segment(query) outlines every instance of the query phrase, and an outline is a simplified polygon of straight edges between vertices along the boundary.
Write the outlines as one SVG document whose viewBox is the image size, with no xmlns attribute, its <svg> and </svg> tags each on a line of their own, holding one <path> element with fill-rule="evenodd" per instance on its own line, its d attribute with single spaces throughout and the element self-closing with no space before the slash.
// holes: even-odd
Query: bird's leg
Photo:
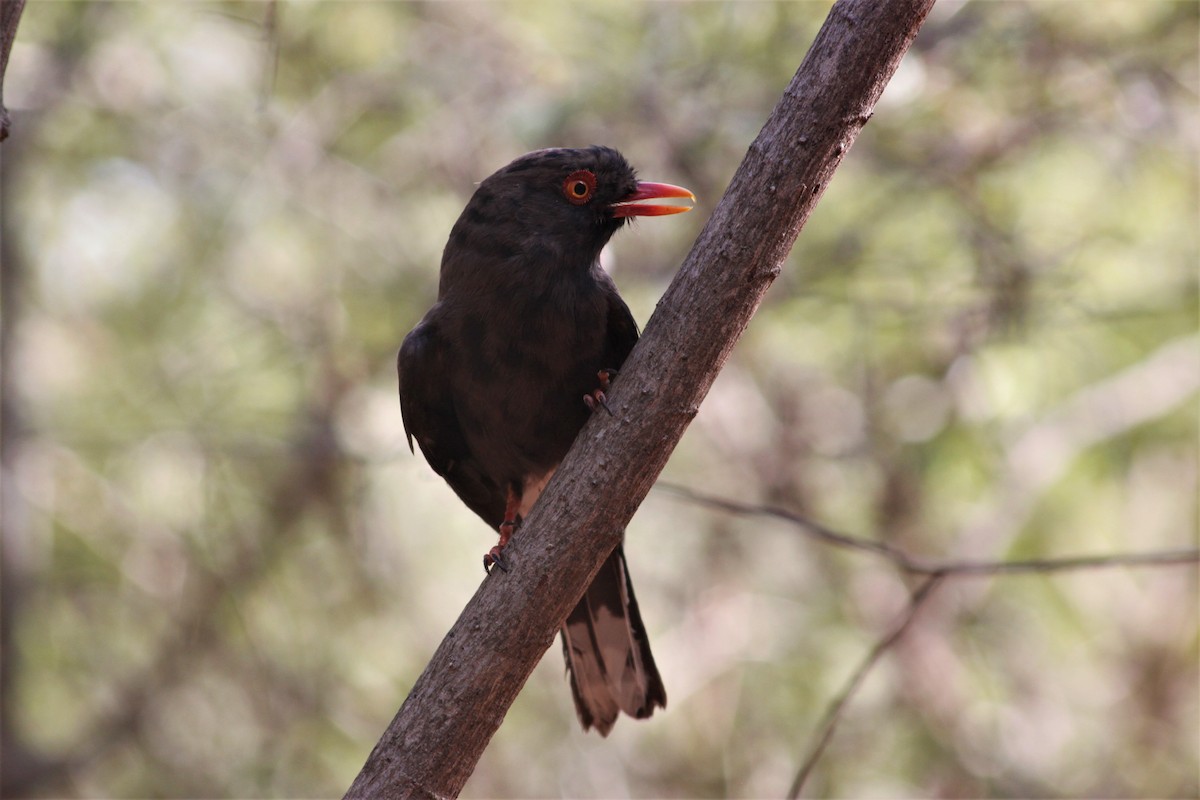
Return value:
<svg viewBox="0 0 1200 800">
<path fill-rule="evenodd" d="M 584 395 L 583 399 L 585 404 L 590 410 L 594 412 L 598 406 L 603 408 L 610 416 L 613 416 L 611 409 L 608 405 L 605 392 L 609 388 L 612 377 L 618 374 L 616 369 L 600 369 L 597 375 L 600 387 L 589 394 Z"/>
<path fill-rule="evenodd" d="M 508 570 L 507 563 L 502 555 L 502 550 L 509 542 L 517 525 L 516 517 L 520 504 L 520 496 L 515 492 L 512 483 L 507 487 L 504 518 L 499 527 L 499 542 L 483 558 L 484 570 L 490 574 L 493 565 L 506 573 Z"/>
</svg>

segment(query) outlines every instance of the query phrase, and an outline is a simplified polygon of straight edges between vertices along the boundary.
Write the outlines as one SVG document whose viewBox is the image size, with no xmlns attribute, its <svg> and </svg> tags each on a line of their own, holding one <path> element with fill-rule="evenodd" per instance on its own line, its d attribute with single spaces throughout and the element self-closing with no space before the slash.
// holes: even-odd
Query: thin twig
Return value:
<svg viewBox="0 0 1200 800">
<path fill-rule="evenodd" d="M 914 556 L 887 543 L 836 531 L 803 515 L 774 506 L 750 504 L 706 494 L 680 485 L 660 481 L 655 488 L 696 504 L 735 515 L 775 518 L 791 524 L 816 541 L 847 549 L 862 551 L 883 557 L 908 574 L 927 576 L 915 593 L 903 617 L 869 652 L 830 705 L 788 792 L 789 800 L 798 797 L 836 730 L 845 708 L 876 663 L 904 634 L 914 620 L 919 609 L 937 587 L 948 578 L 1054 572 L 1115 567 L 1140 567 L 1200 563 L 1200 548 L 1013 561 L 939 560 Z"/>
<path fill-rule="evenodd" d="M 263 64 L 263 70 L 260 90 L 258 112 L 262 113 L 266 111 L 275 89 L 278 73 L 281 42 L 281 36 L 279 28 L 279 18 L 280 12 L 278 0 L 269 0 L 265 8 L 262 26 L 262 37 L 265 49 Z"/>
<path fill-rule="evenodd" d="M 784 521 L 799 528 L 810 538 L 842 548 L 867 552 L 883 557 L 908 574 L 936 577 L 965 577 L 1004 574 L 1043 573 L 1102 568 L 1159 566 L 1200 563 L 1200 548 L 1183 548 L 1157 551 L 1064 557 L 1015 561 L 940 560 L 914 556 L 895 546 L 864 537 L 838 532 L 802 515 L 775 506 L 751 504 L 710 495 L 677 484 L 659 482 L 655 488 L 699 505 L 736 515 L 768 517 Z"/>
<path fill-rule="evenodd" d="M 878 660 L 906 633 L 921 607 L 946 576 L 934 574 L 930 576 L 921 584 L 913 595 L 904 614 L 888 633 L 869 651 L 828 709 L 811 744 L 808 752 L 788 792 L 788 800 L 796 800 L 836 730 L 845 708 Z"/>
<path fill-rule="evenodd" d="M 776 506 L 751 504 L 707 494 L 682 485 L 661 481 L 655 484 L 654 490 L 671 494 L 698 505 L 726 512 L 734 515 L 768 517 L 783 520 L 798 527 L 813 539 L 842 548 L 863 551 L 875 554 L 894 562 L 906 571 L 922 572 L 921 563 L 900 549 L 886 543 L 862 537 L 837 532 L 812 519 Z"/>
</svg>

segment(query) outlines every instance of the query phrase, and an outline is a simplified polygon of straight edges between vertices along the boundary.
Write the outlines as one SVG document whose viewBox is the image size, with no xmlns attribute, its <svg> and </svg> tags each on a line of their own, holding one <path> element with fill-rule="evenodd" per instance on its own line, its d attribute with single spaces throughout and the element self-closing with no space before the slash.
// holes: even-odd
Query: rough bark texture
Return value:
<svg viewBox="0 0 1200 800">
<path fill-rule="evenodd" d="M 18 24 L 26 0 L 0 0 L 0 141 L 4 140 L 9 136 L 10 122 L 9 114 L 3 102 L 3 92 L 4 80 L 11 50 L 16 34 Z"/>
<path fill-rule="evenodd" d="M 871 110 L 933 4 L 933 0 L 843 0 L 835 5 L 801 66 L 747 154 L 726 193 L 657 308 L 608 397 L 615 416 L 597 413 L 584 429 L 538 503 L 506 551 L 512 571 L 488 577 L 452 627 L 345 796 L 381 798 L 457 796 L 524 683 L 656 479 L 731 350 L 751 318 L 838 164 L 871 114 Z"/>
</svg>

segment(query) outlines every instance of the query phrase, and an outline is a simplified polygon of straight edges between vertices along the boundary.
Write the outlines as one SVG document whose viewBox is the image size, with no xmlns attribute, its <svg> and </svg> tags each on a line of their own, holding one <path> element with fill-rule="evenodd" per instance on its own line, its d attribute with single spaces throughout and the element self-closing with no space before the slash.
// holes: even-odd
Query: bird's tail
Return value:
<svg viewBox="0 0 1200 800">
<path fill-rule="evenodd" d="M 650 649 L 627 570 L 622 546 L 618 546 L 609 557 L 563 626 L 562 635 L 566 665 L 578 716 L 585 731 L 593 726 L 606 737 L 621 710 L 636 718 L 650 717 L 655 707 L 666 707 L 665 690 Z"/>
</svg>

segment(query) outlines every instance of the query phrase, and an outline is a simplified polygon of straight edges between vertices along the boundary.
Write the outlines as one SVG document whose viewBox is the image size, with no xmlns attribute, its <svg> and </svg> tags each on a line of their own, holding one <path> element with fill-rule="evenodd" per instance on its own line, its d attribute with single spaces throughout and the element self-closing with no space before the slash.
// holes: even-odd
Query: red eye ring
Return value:
<svg viewBox="0 0 1200 800">
<path fill-rule="evenodd" d="M 583 205 L 590 201 L 595 191 L 596 185 L 595 175 L 590 170 L 577 170 L 566 177 L 563 183 L 563 193 L 568 201 L 576 205 Z"/>
</svg>

